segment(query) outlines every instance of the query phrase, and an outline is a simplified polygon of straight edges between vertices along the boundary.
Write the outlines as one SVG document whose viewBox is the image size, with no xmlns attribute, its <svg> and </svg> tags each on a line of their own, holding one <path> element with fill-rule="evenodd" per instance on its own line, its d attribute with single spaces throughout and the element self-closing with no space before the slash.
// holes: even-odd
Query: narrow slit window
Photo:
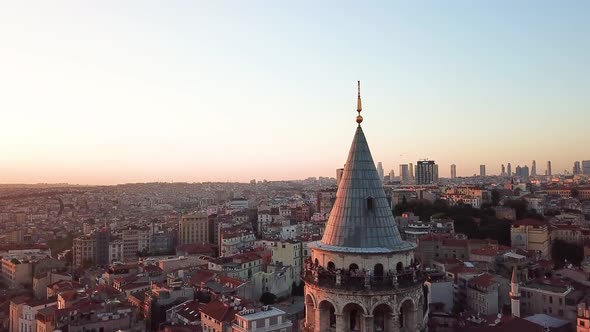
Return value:
<svg viewBox="0 0 590 332">
<path fill-rule="evenodd" d="M 369 210 L 373 210 L 374 204 L 373 199 L 372 197 L 368 197 L 367 200 L 367 207 Z"/>
</svg>

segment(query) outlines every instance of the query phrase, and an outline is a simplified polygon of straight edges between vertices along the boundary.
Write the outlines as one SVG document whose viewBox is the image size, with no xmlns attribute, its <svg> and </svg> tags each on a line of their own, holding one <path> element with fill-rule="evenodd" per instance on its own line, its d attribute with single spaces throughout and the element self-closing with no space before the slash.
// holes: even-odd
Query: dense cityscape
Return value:
<svg viewBox="0 0 590 332">
<path fill-rule="evenodd" d="M 345 167 L 336 169 L 336 178 L 319 177 L 296 181 L 251 181 L 247 183 L 144 183 L 109 186 L 49 185 L 5 185 L 0 188 L 2 279 L 0 326 L 5 331 L 318 331 L 507 331 L 511 330 L 582 331 L 590 324 L 590 203 L 590 161 L 574 162 L 571 173 L 553 174 L 550 161 L 541 175 L 537 167 L 502 165 L 500 174 L 490 175 L 483 164 L 477 177 L 456 177 L 456 164 L 451 165 L 451 178 L 440 178 L 436 161 L 424 160 L 400 165 L 397 177 L 393 169 L 386 176 L 381 161 L 375 165 L 363 132 L 359 83 L 357 129 Z"/>
<path fill-rule="evenodd" d="M 44 1 L 0 1 L 0 332 L 590 332 L 590 65 L 590 2 L 586 1 L 315 1 Z"/>
</svg>

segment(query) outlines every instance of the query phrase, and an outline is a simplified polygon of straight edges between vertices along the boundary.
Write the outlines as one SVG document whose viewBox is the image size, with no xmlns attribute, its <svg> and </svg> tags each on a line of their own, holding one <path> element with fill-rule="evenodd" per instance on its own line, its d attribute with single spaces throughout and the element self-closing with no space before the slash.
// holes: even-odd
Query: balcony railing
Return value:
<svg viewBox="0 0 590 332">
<path fill-rule="evenodd" d="M 383 290 L 388 289 L 413 287 L 423 283 L 426 277 L 418 270 L 408 271 L 404 271 L 397 273 L 389 273 L 383 276 L 376 276 L 363 272 L 352 273 L 345 270 L 329 271 L 321 268 L 317 269 L 312 269 L 303 270 L 302 276 L 303 280 L 307 283 L 313 284 L 322 287 L 326 287 L 353 290 Z"/>
</svg>

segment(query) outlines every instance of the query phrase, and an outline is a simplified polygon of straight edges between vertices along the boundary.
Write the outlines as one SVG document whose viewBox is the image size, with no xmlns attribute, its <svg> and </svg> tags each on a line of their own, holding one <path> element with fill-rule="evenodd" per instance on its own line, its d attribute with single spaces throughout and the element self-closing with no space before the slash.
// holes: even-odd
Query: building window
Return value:
<svg viewBox="0 0 590 332">
<path fill-rule="evenodd" d="M 374 206 L 373 197 L 368 197 L 367 200 L 367 207 L 369 210 L 373 210 L 373 204 Z"/>
</svg>

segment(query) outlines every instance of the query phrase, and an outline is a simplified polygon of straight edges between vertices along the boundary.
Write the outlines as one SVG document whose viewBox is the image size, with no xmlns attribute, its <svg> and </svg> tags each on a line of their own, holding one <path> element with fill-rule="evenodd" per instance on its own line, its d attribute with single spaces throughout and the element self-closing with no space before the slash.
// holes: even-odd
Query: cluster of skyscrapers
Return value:
<svg viewBox="0 0 590 332">
<path fill-rule="evenodd" d="M 415 167 L 413 163 L 404 164 L 400 164 L 398 178 L 395 177 L 395 173 L 393 169 L 389 172 L 389 175 L 385 175 L 382 162 L 377 162 L 377 172 L 382 182 L 398 180 L 403 184 L 410 184 L 425 185 L 438 183 L 439 179 L 438 165 L 433 160 L 422 160 L 417 162 Z M 536 160 L 532 160 L 531 167 L 527 165 L 522 166 L 518 165 L 513 169 L 511 163 L 503 164 L 501 166 L 500 176 L 525 178 L 538 176 Z M 583 174 L 590 175 L 590 160 L 583 160 L 582 162 L 578 161 L 574 162 L 572 174 L 575 175 Z M 457 178 L 457 168 L 456 164 L 450 164 L 450 178 L 453 179 Z M 543 175 L 548 176 L 553 176 L 551 161 L 547 161 L 546 169 Z M 479 177 L 485 177 L 488 175 L 486 171 L 486 165 L 482 164 L 479 168 Z M 341 176 L 344 168 L 337 169 L 337 181 Z"/>
<path fill-rule="evenodd" d="M 536 160 L 532 160 L 530 170 L 527 164 L 522 167 L 519 165 L 515 168 L 515 172 L 513 174 L 511 163 L 508 163 L 506 167 L 502 163 L 501 167 L 501 171 L 500 176 L 512 176 L 526 178 L 530 176 L 538 176 L 537 171 Z M 551 161 L 547 161 L 547 167 L 545 173 L 546 176 L 551 176 L 552 174 Z"/>
<path fill-rule="evenodd" d="M 583 174 L 588 175 L 590 175 L 590 160 L 585 160 L 580 163 L 579 161 L 575 161 L 574 163 L 573 170 L 573 175 Z"/>
</svg>

